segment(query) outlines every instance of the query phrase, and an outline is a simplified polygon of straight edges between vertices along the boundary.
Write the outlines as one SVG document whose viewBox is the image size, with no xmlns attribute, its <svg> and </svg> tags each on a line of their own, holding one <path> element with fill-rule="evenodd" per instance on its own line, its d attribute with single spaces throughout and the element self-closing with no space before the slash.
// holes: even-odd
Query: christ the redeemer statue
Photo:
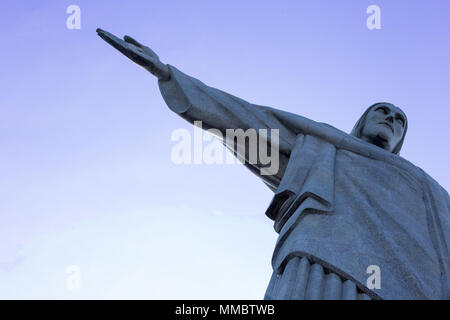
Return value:
<svg viewBox="0 0 450 320">
<path fill-rule="evenodd" d="M 272 258 L 273 273 L 264 299 L 450 299 L 450 202 L 448 192 L 422 170 L 399 156 L 408 125 L 405 113 L 391 103 L 377 103 L 367 108 L 349 135 L 329 125 L 316 122 L 294 114 L 268 107 L 256 105 L 204 84 L 169 65 L 164 64 L 152 50 L 126 35 L 123 40 L 98 28 L 98 35 L 130 59 L 157 77 L 160 90 L 169 108 L 191 123 L 200 119 L 206 128 L 214 128 L 225 134 L 226 129 L 279 129 L 279 170 L 271 175 L 260 174 L 260 164 L 247 161 L 247 153 L 240 154 L 248 168 L 262 179 L 274 192 L 274 197 L 265 214 L 274 221 L 274 228 L 279 235 Z M 378 270 L 379 284 L 369 285 L 370 270 Z"/>
</svg>

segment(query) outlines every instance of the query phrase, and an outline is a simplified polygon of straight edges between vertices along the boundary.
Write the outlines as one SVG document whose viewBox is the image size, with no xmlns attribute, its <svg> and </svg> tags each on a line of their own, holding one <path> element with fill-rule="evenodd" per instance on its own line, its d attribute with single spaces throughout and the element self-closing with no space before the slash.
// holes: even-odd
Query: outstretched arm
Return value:
<svg viewBox="0 0 450 320">
<path fill-rule="evenodd" d="M 216 129 L 225 137 L 229 129 L 233 130 L 264 129 L 268 132 L 272 129 L 278 130 L 279 134 L 276 141 L 279 158 L 279 168 L 275 174 L 261 174 L 263 165 L 259 163 L 248 163 L 249 157 L 247 148 L 238 149 L 237 154 L 240 159 L 244 159 L 248 168 L 262 178 L 271 189 L 276 189 L 283 175 L 293 146 L 298 135 L 302 133 L 301 127 L 309 124 L 310 120 L 287 112 L 268 107 L 255 105 L 220 90 L 207 86 L 200 81 L 185 74 L 173 67 L 162 63 L 154 51 L 126 35 L 123 40 L 101 29 L 97 29 L 97 33 L 107 42 L 130 59 L 150 72 L 157 77 L 162 95 L 169 108 L 191 123 L 201 119 L 203 129 Z M 274 140 L 272 136 L 267 136 L 270 150 L 274 145 Z"/>
</svg>

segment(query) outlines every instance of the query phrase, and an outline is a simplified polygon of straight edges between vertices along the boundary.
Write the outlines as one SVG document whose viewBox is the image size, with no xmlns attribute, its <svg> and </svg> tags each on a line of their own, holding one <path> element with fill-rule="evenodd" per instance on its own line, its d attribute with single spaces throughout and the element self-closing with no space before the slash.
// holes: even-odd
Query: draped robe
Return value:
<svg viewBox="0 0 450 320">
<path fill-rule="evenodd" d="M 275 175 L 260 175 L 260 163 L 244 163 L 251 171 L 259 176 L 275 194 L 265 214 L 274 221 L 274 228 L 279 234 L 272 259 L 274 273 L 280 273 L 293 256 L 307 257 L 342 277 L 353 281 L 361 291 L 375 299 L 450 299 L 450 202 L 448 192 L 422 170 L 401 157 L 341 131 L 329 125 L 313 121 L 295 114 L 264 106 L 255 105 L 217 89 L 208 86 L 169 65 L 171 76 L 169 81 L 159 81 L 160 92 L 170 109 L 191 123 L 200 119 L 204 129 L 214 128 L 220 130 L 225 137 L 225 129 L 279 129 L 279 156 L 280 168 Z M 381 288 L 368 289 L 367 282 L 368 276 L 367 267 L 377 265 L 381 272 Z M 247 159 L 248 154 L 241 154 L 243 158 Z"/>
</svg>

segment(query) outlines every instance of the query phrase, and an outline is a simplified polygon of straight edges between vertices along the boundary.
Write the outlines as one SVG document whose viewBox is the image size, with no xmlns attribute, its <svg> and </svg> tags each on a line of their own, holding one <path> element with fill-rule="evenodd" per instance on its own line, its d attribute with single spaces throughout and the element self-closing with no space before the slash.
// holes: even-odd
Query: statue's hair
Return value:
<svg viewBox="0 0 450 320">
<path fill-rule="evenodd" d="M 362 130 L 365 124 L 367 115 L 370 110 L 379 105 L 388 104 L 388 105 L 392 105 L 391 103 L 383 102 L 378 102 L 368 107 L 361 117 L 359 119 L 353 128 L 350 134 L 358 138 L 361 138 L 362 132 Z M 399 142 L 395 147 L 392 152 L 392 153 L 397 154 L 399 154 L 404 141 L 405 136 L 407 131 L 408 123 L 407 119 L 405 119 L 405 126 L 402 137 L 401 138 Z"/>
</svg>

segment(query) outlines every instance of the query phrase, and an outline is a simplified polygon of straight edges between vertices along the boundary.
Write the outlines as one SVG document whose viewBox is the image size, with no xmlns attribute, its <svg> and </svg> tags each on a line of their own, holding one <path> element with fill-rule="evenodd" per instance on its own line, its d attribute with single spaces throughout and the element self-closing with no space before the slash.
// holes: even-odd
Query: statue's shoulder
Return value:
<svg viewBox="0 0 450 320">
<path fill-rule="evenodd" d="M 430 191 L 434 194 L 438 194 L 443 197 L 448 199 L 449 204 L 450 206 L 450 198 L 448 193 L 446 189 L 442 186 L 437 181 L 421 168 L 420 168 L 416 166 L 417 170 L 421 172 L 423 179 L 423 183 L 427 185 Z"/>
</svg>

